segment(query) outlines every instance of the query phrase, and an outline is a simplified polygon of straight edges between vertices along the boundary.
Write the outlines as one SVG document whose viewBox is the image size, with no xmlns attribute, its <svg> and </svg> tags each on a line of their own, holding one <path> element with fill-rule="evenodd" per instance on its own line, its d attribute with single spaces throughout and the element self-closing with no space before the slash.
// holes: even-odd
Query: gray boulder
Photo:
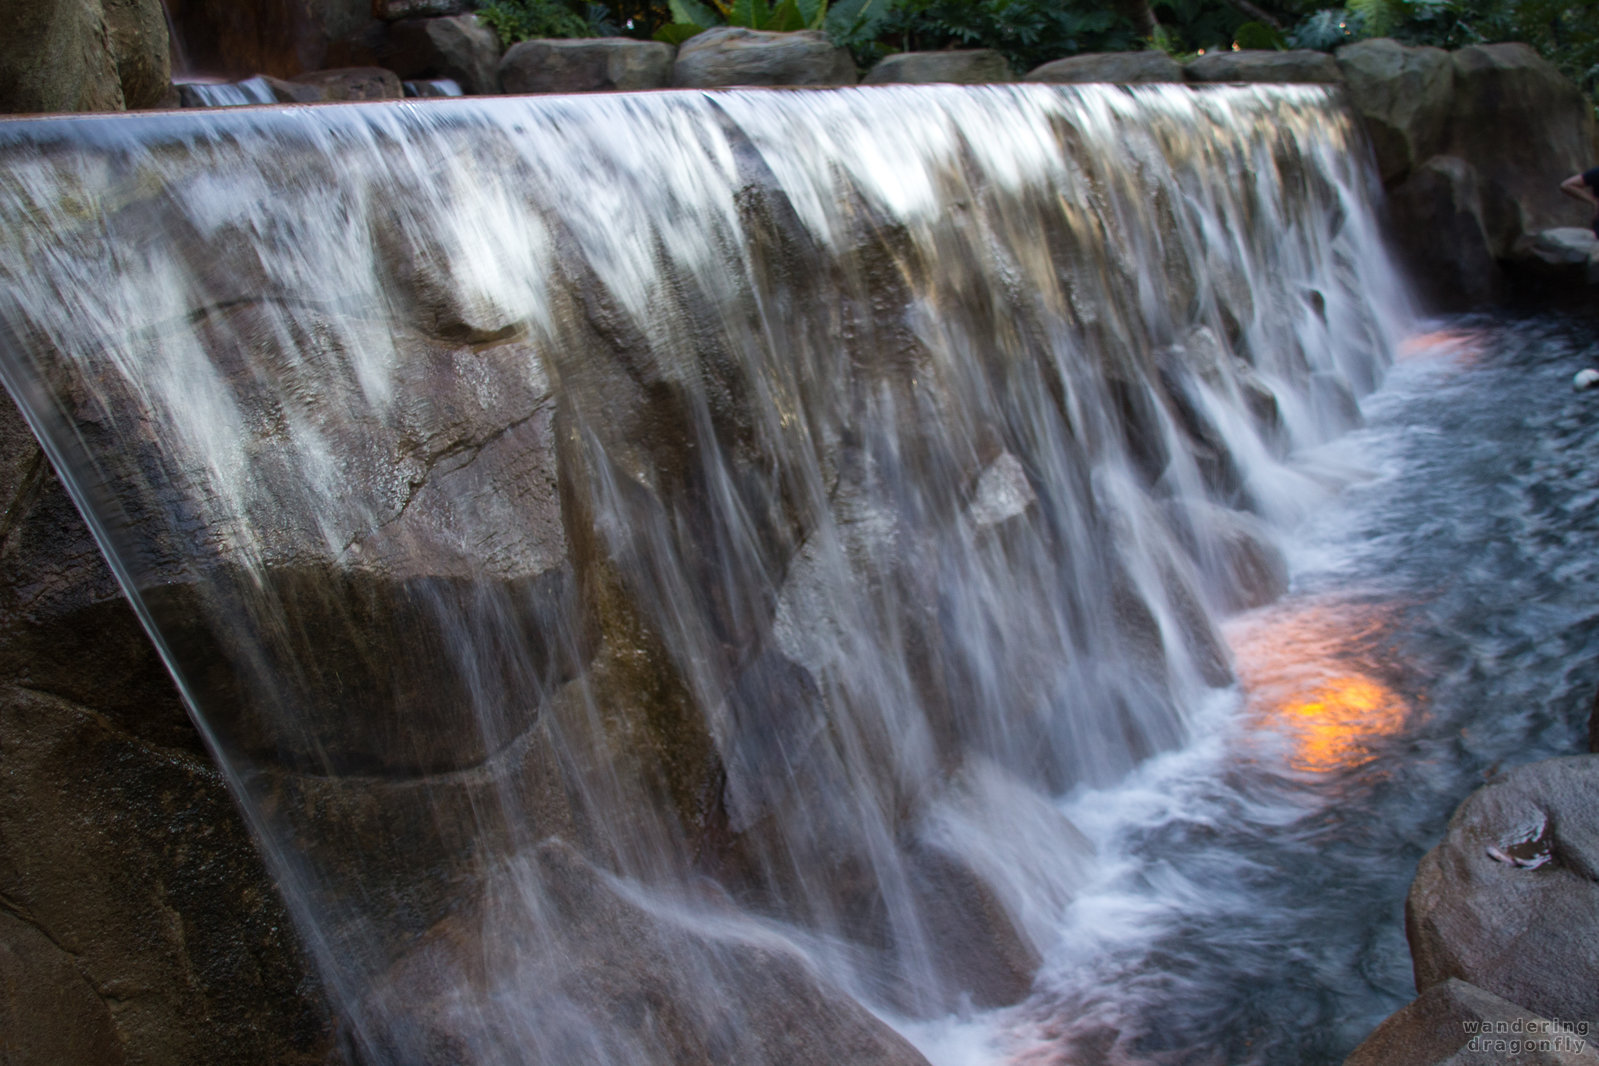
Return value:
<svg viewBox="0 0 1599 1066">
<path fill-rule="evenodd" d="M 321 100 L 332 102 L 395 99 L 402 99 L 404 95 L 401 79 L 392 71 L 375 67 L 352 67 L 318 71 L 296 76 L 290 81 L 319 90 Z"/>
<path fill-rule="evenodd" d="M 1395 248 L 1405 261 L 1424 299 L 1440 309 L 1462 309 L 1498 299 L 1504 281 L 1495 258 L 1495 241 L 1491 239 L 1484 221 L 1484 196 L 1476 171 L 1465 161 L 1453 156 L 1434 156 L 1389 193 Z"/>
<path fill-rule="evenodd" d="M 499 91 L 498 65 L 501 49 L 497 34 L 474 15 L 404 20 L 393 25 L 388 33 L 384 54 L 384 65 L 403 79 L 412 80 L 447 78 L 456 81 L 467 94 L 492 94 Z"/>
<path fill-rule="evenodd" d="M 1028 73 L 1024 80 L 1033 82 L 1062 83 L 1157 83 L 1184 81 L 1183 67 L 1166 52 L 1155 49 L 1133 52 L 1097 53 L 1074 56 L 1045 63 Z"/>
<path fill-rule="evenodd" d="M 695 36 L 681 45 L 673 70 L 672 84 L 679 87 L 780 86 L 815 86 L 854 85 L 857 81 L 857 71 L 847 49 L 834 45 L 824 32 L 808 30 L 789 33 L 778 33 L 721 26 Z"/>
<path fill-rule="evenodd" d="M 1550 1066 L 1599 1066 L 1599 1056 L 1588 1043 L 1585 1024 L 1580 1032 L 1570 1023 L 1561 1025 L 1459 979 L 1448 979 L 1425 990 L 1416 1000 L 1388 1018 L 1345 1060 L 1344 1066 L 1460 1066 L 1508 1062 Z"/>
<path fill-rule="evenodd" d="M 862 84 L 914 83 L 918 84 L 933 83 L 977 84 L 1014 81 L 1015 77 L 1008 63 L 1000 53 L 991 49 L 907 52 L 889 56 L 877 63 L 862 80 Z"/>
<path fill-rule="evenodd" d="M 1443 840 L 1421 860 L 1407 902 L 1406 929 L 1412 951 L 1417 987 L 1424 990 L 1454 977 L 1469 982 L 1547 1018 L 1599 1020 L 1599 756 L 1579 755 L 1522 766 L 1476 791 L 1456 810 Z"/>
<path fill-rule="evenodd" d="M 666 43 L 619 38 L 596 38 L 588 39 L 547 39 L 523 41 L 512 46 L 499 61 L 498 76 L 501 90 L 507 93 L 568 93 L 613 90 L 629 91 L 663 88 L 671 82 L 675 48 Z"/>
<path fill-rule="evenodd" d="M 1519 232 L 1588 224 L 1593 211 L 1559 192 L 1560 180 L 1594 164 L 1594 124 L 1591 105 L 1576 86 L 1526 44 L 1508 43 L 1462 48 L 1453 54 L 1454 99 L 1449 132 L 1450 152 L 1475 166 L 1485 185 L 1518 204 L 1524 220 Z"/>
<path fill-rule="evenodd" d="M 1205 83 L 1228 82 L 1254 82 L 1335 84 L 1343 82 L 1343 74 L 1333 57 L 1321 52 L 1304 49 L 1284 51 L 1243 49 L 1238 51 L 1216 51 L 1197 57 L 1186 64 L 1184 70 L 1187 81 Z"/>
<path fill-rule="evenodd" d="M 1454 83 L 1454 65 L 1448 52 L 1438 48 L 1406 46 L 1385 37 L 1347 45 L 1337 51 L 1335 60 L 1343 74 L 1350 99 L 1361 116 L 1376 153 L 1379 172 L 1386 185 L 1403 180 L 1415 166 L 1443 150 L 1448 135 Z"/>
</svg>

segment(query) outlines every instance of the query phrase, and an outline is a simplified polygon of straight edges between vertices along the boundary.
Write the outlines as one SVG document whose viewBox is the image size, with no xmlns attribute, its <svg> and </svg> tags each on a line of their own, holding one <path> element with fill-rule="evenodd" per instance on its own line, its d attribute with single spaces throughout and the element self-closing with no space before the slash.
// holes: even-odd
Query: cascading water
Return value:
<svg viewBox="0 0 1599 1066">
<path fill-rule="evenodd" d="M 1409 312 L 1377 238 L 1359 130 L 1323 89 L 991 86 L 522 99 L 8 123 L 0 127 L 0 317 L 5 381 L 64 476 L 233 783 L 365 1058 L 383 1063 L 919 1062 L 872 1013 L 908 1019 L 1020 999 L 1094 854 L 1054 799 L 1072 786 L 1112 784 L 1149 755 L 1182 746 L 1196 710 L 1233 679 L 1214 620 L 1282 589 L 1270 527 L 1295 519 L 1316 483 L 1292 457 L 1349 427 Z"/>
</svg>

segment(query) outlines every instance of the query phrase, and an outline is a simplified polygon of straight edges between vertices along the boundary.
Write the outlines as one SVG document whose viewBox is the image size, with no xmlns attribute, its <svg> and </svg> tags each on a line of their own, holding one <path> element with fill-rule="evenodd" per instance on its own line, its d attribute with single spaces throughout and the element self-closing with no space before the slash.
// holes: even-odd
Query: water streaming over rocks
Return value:
<svg viewBox="0 0 1599 1066">
<path fill-rule="evenodd" d="M 1375 233 L 1365 147 L 1351 118 L 1321 89 L 993 86 L 518 99 L 7 123 L 0 127 L 0 300 L 5 380 L 62 472 L 239 794 L 364 1057 L 389 1063 L 921 1062 L 883 1021 L 1017 1002 L 1101 855 L 1054 799 L 1071 788 L 1111 786 L 1153 754 L 1182 748 L 1201 709 L 1234 680 L 1218 619 L 1281 593 L 1287 573 L 1271 531 L 1299 518 L 1326 478 L 1296 457 L 1355 425 L 1409 312 Z"/>
</svg>

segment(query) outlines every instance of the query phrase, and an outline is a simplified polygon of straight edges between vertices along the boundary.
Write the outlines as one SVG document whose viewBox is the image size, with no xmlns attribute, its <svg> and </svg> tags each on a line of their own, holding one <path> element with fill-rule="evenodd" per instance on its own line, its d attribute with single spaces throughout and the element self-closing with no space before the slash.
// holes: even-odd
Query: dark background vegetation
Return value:
<svg viewBox="0 0 1599 1066">
<path fill-rule="evenodd" d="M 1064 55 L 1156 47 L 1181 55 L 1232 47 L 1301 47 L 1327 50 L 1363 37 L 1390 36 L 1405 42 L 1449 47 L 1513 40 L 1529 42 L 1592 95 L 1599 80 L 1599 0 L 1348 0 L 1347 6 L 1328 7 L 1325 0 L 1119 0 L 1110 4 L 1081 0 L 831 0 L 731 0 L 484 0 L 478 10 L 508 42 L 531 37 L 618 35 L 679 41 L 697 30 L 724 23 L 770 29 L 821 28 L 850 49 L 864 65 L 894 51 L 951 48 L 992 48 L 1004 52 L 1019 72 Z"/>
</svg>

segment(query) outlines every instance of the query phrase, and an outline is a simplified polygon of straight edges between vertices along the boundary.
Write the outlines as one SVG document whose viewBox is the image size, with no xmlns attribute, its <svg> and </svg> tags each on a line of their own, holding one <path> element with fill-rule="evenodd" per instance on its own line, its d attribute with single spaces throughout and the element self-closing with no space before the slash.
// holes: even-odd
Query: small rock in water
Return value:
<svg viewBox="0 0 1599 1066">
<path fill-rule="evenodd" d="M 1584 391 L 1599 384 L 1599 369 L 1588 368 L 1577 372 L 1573 379 L 1573 391 Z"/>
</svg>

